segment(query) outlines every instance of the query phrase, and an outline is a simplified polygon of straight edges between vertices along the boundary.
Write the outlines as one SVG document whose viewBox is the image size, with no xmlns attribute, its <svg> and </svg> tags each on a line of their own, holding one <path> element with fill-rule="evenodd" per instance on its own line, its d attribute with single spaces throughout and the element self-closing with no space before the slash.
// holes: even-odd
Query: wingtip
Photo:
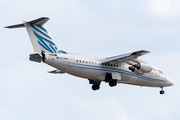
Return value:
<svg viewBox="0 0 180 120">
<path fill-rule="evenodd" d="M 140 50 L 140 51 L 148 53 L 150 53 L 150 51 L 146 50 Z"/>
</svg>

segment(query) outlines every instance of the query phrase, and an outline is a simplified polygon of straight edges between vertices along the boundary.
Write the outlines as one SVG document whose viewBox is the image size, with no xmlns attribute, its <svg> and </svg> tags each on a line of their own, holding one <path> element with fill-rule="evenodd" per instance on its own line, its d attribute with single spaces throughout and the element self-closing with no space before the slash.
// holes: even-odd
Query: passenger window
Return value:
<svg viewBox="0 0 180 120">
<path fill-rule="evenodd" d="M 78 60 L 75 61 L 78 62 Z"/>
</svg>

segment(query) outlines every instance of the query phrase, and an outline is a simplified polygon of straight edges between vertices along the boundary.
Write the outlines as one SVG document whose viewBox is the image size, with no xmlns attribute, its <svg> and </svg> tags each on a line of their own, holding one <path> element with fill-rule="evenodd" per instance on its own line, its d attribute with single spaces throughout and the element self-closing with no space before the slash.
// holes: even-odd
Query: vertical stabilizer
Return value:
<svg viewBox="0 0 180 120">
<path fill-rule="evenodd" d="M 43 25 L 50 19 L 47 17 L 43 17 L 30 21 L 24 21 L 24 23 L 23 24 L 19 24 L 5 27 L 6 28 L 15 28 L 26 27 L 27 31 L 31 41 L 33 47 L 35 52 L 44 52 L 52 54 L 56 54 L 58 51 L 58 49 L 55 43 L 51 37 L 50 36 L 48 32 Z"/>
</svg>

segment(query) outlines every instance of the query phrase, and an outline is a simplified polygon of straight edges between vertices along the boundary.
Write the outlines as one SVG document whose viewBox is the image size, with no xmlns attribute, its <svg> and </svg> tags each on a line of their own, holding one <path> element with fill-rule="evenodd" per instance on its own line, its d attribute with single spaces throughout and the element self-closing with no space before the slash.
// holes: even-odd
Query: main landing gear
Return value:
<svg viewBox="0 0 180 120">
<path fill-rule="evenodd" d="M 99 90 L 100 88 L 100 82 L 94 82 L 92 86 L 92 90 Z M 109 86 L 112 87 L 116 86 L 117 84 L 117 80 L 112 80 L 110 81 L 109 82 Z"/>
<path fill-rule="evenodd" d="M 112 87 L 117 85 L 117 80 L 113 80 L 113 78 L 110 82 L 109 80 L 109 86 Z"/>
<path fill-rule="evenodd" d="M 160 92 L 161 95 L 165 93 L 164 89 L 163 91 L 163 86 L 161 89 L 162 89 Z"/>
<path fill-rule="evenodd" d="M 92 89 L 95 90 L 99 90 L 100 86 L 100 84 L 98 83 L 96 83 L 92 85 Z"/>
<path fill-rule="evenodd" d="M 92 84 L 92 90 L 95 90 L 93 91 L 98 90 L 100 89 L 100 82 L 88 79 L 89 80 L 89 84 Z"/>
</svg>

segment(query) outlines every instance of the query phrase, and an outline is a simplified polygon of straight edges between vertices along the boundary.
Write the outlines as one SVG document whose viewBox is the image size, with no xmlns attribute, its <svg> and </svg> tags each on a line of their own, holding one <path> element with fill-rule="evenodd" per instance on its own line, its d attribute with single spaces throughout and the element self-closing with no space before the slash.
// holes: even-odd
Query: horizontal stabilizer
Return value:
<svg viewBox="0 0 180 120">
<path fill-rule="evenodd" d="M 20 28 L 25 27 L 24 23 L 22 24 L 20 24 L 8 26 L 4 27 L 5 28 L 10 28 L 8 29 L 16 28 Z"/>
<path fill-rule="evenodd" d="M 24 22 L 28 24 L 36 24 L 44 20 L 48 21 L 50 19 L 47 17 L 43 17 L 30 21 L 26 21 L 28 22 L 24 21 Z M 25 27 L 24 23 L 20 24 L 18 24 L 4 27 L 7 28 L 11 28 L 9 29 L 16 28 L 20 28 Z M 41 23 L 43 24 L 39 24 L 42 25 L 46 22 Z"/>
<path fill-rule="evenodd" d="M 57 74 L 61 74 L 66 73 L 60 70 L 54 70 L 52 71 L 47 72 L 50 73 Z"/>
</svg>

